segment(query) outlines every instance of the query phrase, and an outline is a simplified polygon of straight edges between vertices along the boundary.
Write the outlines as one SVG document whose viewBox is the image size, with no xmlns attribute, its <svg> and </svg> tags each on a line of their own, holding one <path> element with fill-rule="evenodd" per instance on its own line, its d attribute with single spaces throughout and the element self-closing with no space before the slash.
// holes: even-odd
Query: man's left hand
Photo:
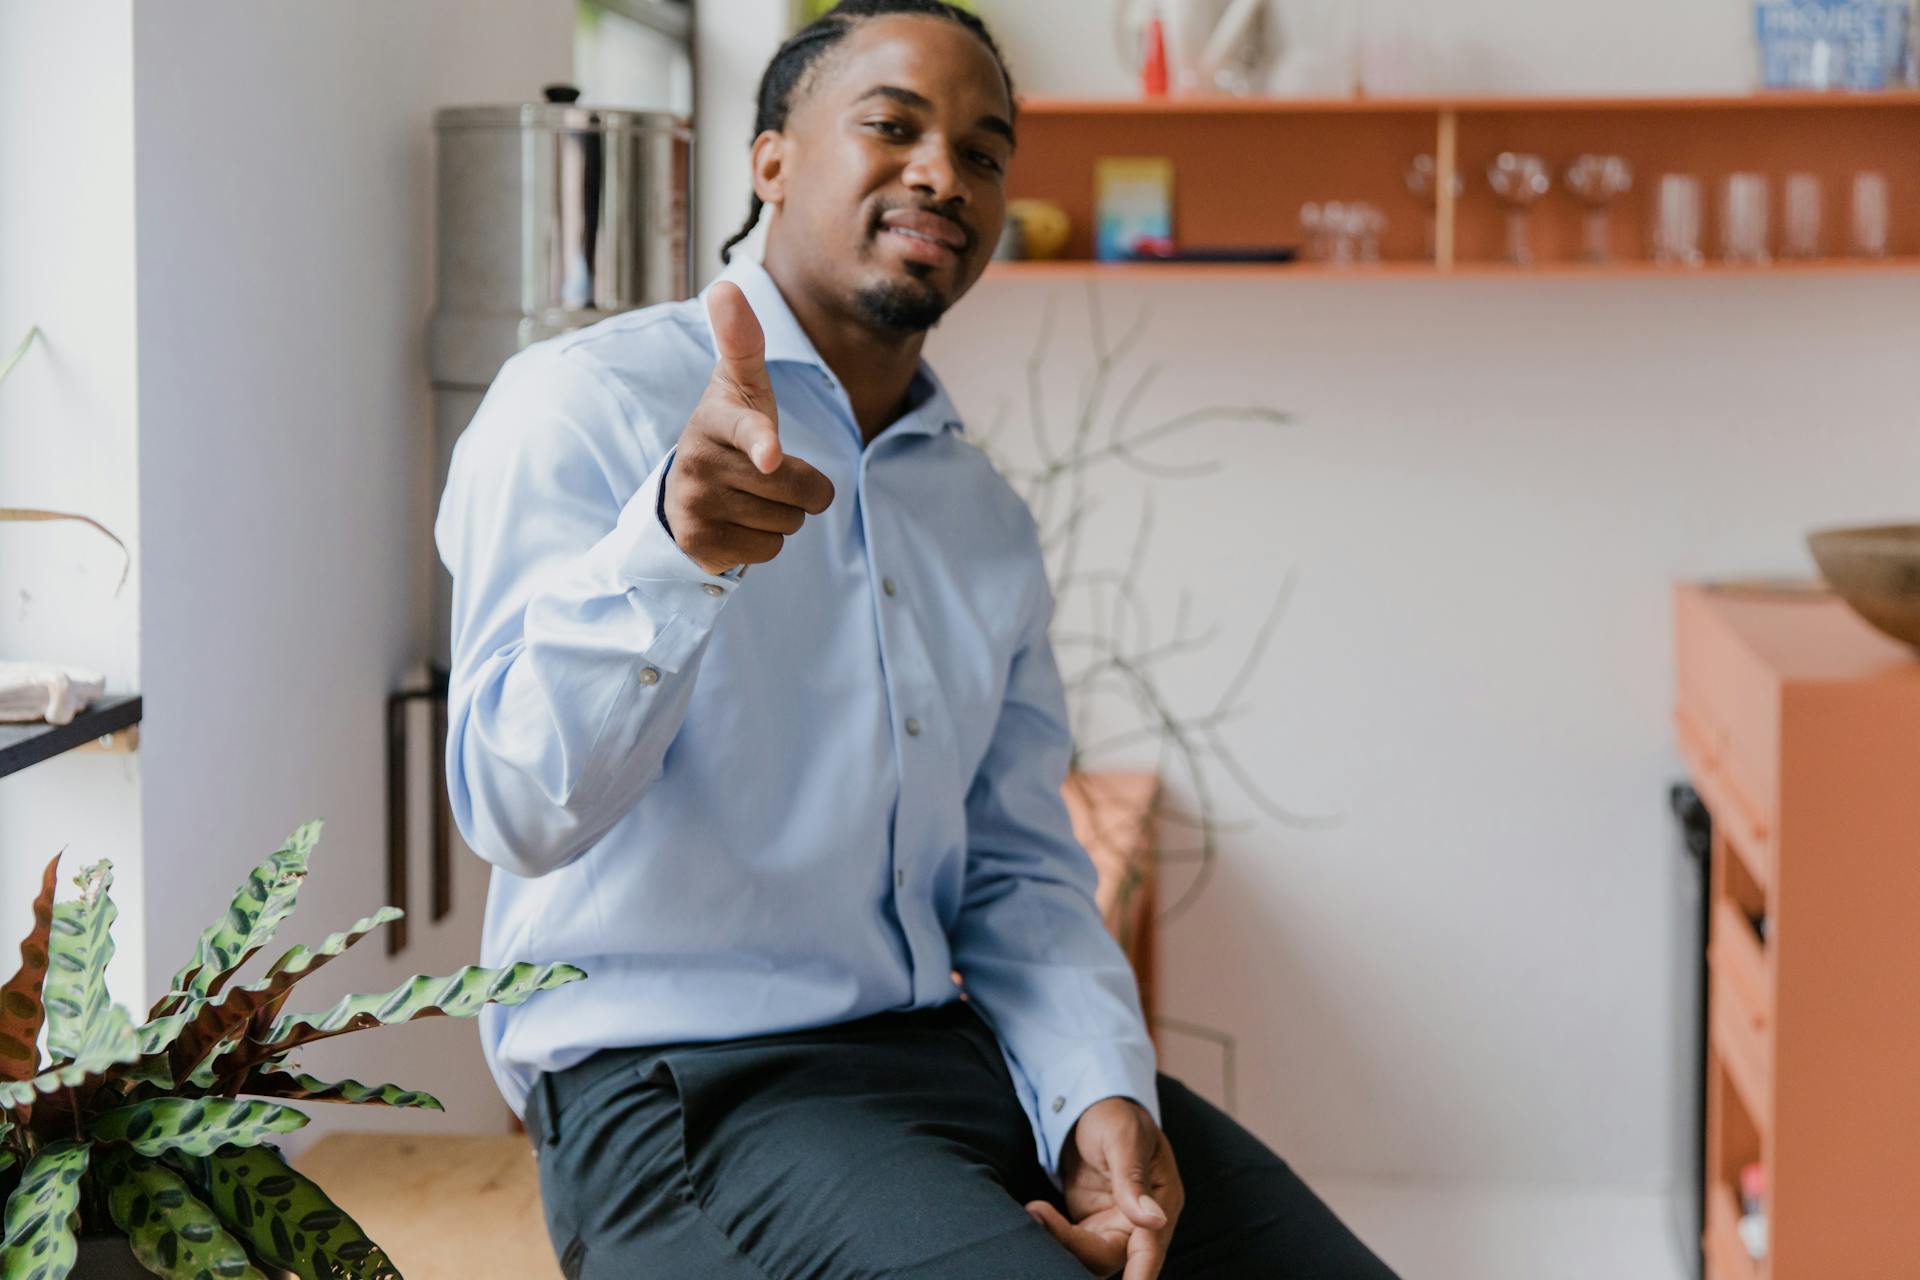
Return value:
<svg viewBox="0 0 1920 1280">
<path fill-rule="evenodd" d="M 1109 1277 L 1124 1271 L 1123 1280 L 1154 1280 L 1159 1275 L 1185 1195 L 1169 1143 L 1147 1111 L 1131 1099 L 1113 1097 L 1096 1102 L 1083 1113 L 1068 1135 L 1059 1165 L 1070 1221 L 1044 1199 L 1026 1204 L 1028 1213 L 1055 1236 L 1096 1276 Z"/>
</svg>

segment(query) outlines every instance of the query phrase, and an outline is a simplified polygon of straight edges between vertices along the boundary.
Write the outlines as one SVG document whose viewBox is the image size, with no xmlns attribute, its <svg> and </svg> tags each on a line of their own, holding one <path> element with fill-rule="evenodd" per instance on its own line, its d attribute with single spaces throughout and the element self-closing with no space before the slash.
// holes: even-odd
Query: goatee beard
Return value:
<svg viewBox="0 0 1920 1280">
<path fill-rule="evenodd" d="M 856 295 L 856 301 L 870 321 L 877 327 L 900 334 L 919 333 L 935 327 L 949 304 L 936 290 L 923 284 L 888 283 L 863 287 Z"/>
</svg>

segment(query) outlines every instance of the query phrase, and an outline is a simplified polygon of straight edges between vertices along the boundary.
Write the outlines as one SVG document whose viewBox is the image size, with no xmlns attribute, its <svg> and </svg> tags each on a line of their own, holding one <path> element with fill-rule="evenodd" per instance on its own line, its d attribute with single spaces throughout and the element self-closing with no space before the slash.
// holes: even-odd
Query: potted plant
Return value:
<svg viewBox="0 0 1920 1280">
<path fill-rule="evenodd" d="M 308 1123 L 286 1100 L 443 1109 L 429 1094 L 396 1086 L 324 1081 L 300 1071 L 290 1056 L 303 1045 L 359 1030 L 432 1016 L 472 1017 L 486 1003 L 514 1004 L 587 975 L 569 964 L 467 967 L 446 978 L 415 976 L 386 993 L 348 996 L 318 1014 L 282 1012 L 295 983 L 403 913 L 388 906 L 310 948 L 294 945 L 247 986 L 230 981 L 292 912 L 323 822 L 306 822 L 252 872 L 141 1025 L 108 997 L 104 976 L 112 953 L 111 862 L 102 859 L 75 878 L 79 897 L 55 903 L 59 854 L 46 866 L 18 971 L 0 990 L 0 1199 L 5 1205 L 0 1280 L 94 1280 L 151 1274 L 174 1278 L 399 1278 L 385 1253 L 311 1181 L 289 1167 L 270 1138 Z"/>
</svg>

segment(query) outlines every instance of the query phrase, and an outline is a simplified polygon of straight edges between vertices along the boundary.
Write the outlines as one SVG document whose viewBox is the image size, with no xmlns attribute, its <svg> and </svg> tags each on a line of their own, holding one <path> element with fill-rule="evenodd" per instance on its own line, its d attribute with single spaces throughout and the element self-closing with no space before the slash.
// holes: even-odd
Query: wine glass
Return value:
<svg viewBox="0 0 1920 1280">
<path fill-rule="evenodd" d="M 1581 154 L 1568 166 L 1565 176 L 1566 187 L 1586 206 L 1583 221 L 1583 258 L 1590 263 L 1605 263 L 1610 257 L 1610 222 L 1608 205 L 1632 188 L 1632 173 L 1628 161 L 1617 155 Z"/>
<path fill-rule="evenodd" d="M 1501 152 L 1489 166 L 1488 177 L 1493 192 L 1509 205 L 1506 222 L 1506 262 L 1525 267 L 1533 262 L 1529 216 L 1532 205 L 1550 190 L 1551 182 L 1546 164 L 1540 156 L 1528 153 Z"/>
<path fill-rule="evenodd" d="M 1408 189 L 1426 210 L 1426 250 L 1429 260 L 1437 257 L 1437 237 L 1436 214 L 1440 184 L 1437 163 L 1432 155 L 1423 153 L 1414 157 L 1403 176 Z M 1457 171 L 1452 175 L 1451 194 L 1456 200 L 1464 193 L 1464 180 Z"/>
</svg>

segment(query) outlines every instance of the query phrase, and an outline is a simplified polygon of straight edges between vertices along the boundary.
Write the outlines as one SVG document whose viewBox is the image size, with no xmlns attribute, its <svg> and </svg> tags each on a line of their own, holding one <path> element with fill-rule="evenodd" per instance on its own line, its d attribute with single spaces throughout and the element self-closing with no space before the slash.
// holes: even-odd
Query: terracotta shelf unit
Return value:
<svg viewBox="0 0 1920 1280">
<path fill-rule="evenodd" d="M 1920 898 L 1920 657 L 1868 627 L 1835 598 L 1769 599 L 1684 586 L 1676 591 L 1676 732 L 1692 781 L 1712 815 L 1708 1014 L 1705 1256 L 1708 1280 L 1832 1280 L 1920 1276 L 1920 954 L 1910 913 Z M 1736 1233 L 1739 1171 L 1755 1160 L 1765 1167 L 1770 1240 L 1767 1258 L 1755 1261 Z"/>
<path fill-rule="evenodd" d="M 1648 98 L 1020 100 L 1019 149 L 1009 176 L 1009 195 L 1051 199 L 1066 209 L 1074 224 L 1064 261 L 994 264 L 993 272 L 1006 276 L 1094 270 L 1114 274 L 1222 275 L 1323 272 L 1313 265 L 1093 264 L 1093 161 L 1100 156 L 1168 156 L 1174 163 L 1176 241 L 1190 247 L 1300 243 L 1299 210 L 1304 201 L 1368 200 L 1390 220 L 1378 266 L 1339 269 L 1345 276 L 1460 273 L 1597 274 L 1651 272 L 1648 245 L 1654 187 L 1663 172 L 1694 174 L 1703 182 L 1705 271 L 1740 273 L 1887 270 L 1920 268 L 1920 91 L 1871 94 L 1777 93 L 1716 97 Z M 1826 259 L 1731 269 L 1716 263 L 1720 179 L 1742 169 L 1766 173 L 1772 180 L 1772 226 L 1777 244 L 1785 173 L 1815 172 L 1823 181 Z M 1563 186 L 1566 162 L 1585 152 L 1624 155 L 1634 168 L 1635 189 L 1614 203 L 1611 227 L 1614 261 L 1597 267 L 1580 262 L 1580 204 Z M 1521 269 L 1501 263 L 1504 208 L 1486 182 L 1487 165 L 1503 149 L 1541 154 L 1553 170 L 1554 189 L 1532 209 L 1535 265 Z M 1846 258 L 1852 173 L 1866 168 L 1887 175 L 1891 215 L 1890 257 L 1868 261 Z M 1403 185 L 1407 164 L 1423 152 L 1465 180 L 1461 198 L 1440 203 L 1436 254 L 1425 251 L 1425 211 Z"/>
</svg>

